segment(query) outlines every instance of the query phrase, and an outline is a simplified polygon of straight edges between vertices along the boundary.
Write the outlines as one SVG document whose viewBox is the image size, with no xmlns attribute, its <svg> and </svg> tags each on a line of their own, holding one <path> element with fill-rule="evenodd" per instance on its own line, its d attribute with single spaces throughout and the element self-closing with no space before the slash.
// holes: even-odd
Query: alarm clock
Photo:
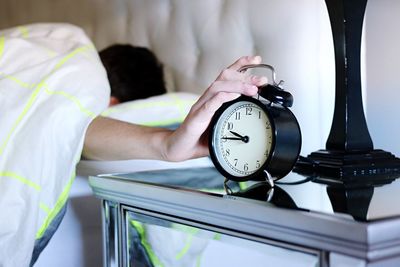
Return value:
<svg viewBox="0 0 400 267">
<path fill-rule="evenodd" d="M 276 83 L 274 69 L 271 65 L 263 64 L 243 66 L 239 71 L 243 72 L 250 68 L 267 68 L 272 70 L 273 84 L 260 85 L 257 98 L 249 97 L 243 95 L 232 101 L 224 103 L 215 113 L 210 123 L 209 142 L 209 149 L 211 158 L 216 168 L 226 179 L 239 182 L 250 180 L 266 180 L 270 183 L 285 176 L 291 171 L 298 158 L 301 147 L 301 132 L 297 119 L 289 109 L 293 103 L 293 98 L 291 94 L 280 87 L 283 81 Z"/>
</svg>

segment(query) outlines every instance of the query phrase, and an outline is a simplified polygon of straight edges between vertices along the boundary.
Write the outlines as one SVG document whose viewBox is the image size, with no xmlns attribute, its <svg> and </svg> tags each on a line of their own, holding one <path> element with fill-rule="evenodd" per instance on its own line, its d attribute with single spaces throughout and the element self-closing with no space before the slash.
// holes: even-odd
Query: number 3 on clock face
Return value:
<svg viewBox="0 0 400 267">
<path fill-rule="evenodd" d="M 211 158 L 215 166 L 226 178 L 237 181 L 244 181 L 254 179 L 259 179 L 264 176 L 263 171 L 266 170 L 276 178 L 281 178 L 291 170 L 298 157 L 301 145 L 301 135 L 299 126 L 297 120 L 288 108 L 281 105 L 273 105 L 269 102 L 261 101 L 250 97 L 242 96 L 235 100 L 224 104 L 215 114 L 211 122 L 209 142 L 209 146 Z"/>
</svg>

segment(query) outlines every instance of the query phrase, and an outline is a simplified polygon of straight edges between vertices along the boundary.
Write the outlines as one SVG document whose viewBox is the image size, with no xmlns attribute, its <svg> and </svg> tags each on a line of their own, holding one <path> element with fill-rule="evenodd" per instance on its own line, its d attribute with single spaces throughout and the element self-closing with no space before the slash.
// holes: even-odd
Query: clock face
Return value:
<svg viewBox="0 0 400 267">
<path fill-rule="evenodd" d="M 269 157 L 273 146 L 273 126 L 264 108 L 252 101 L 244 100 L 231 103 L 223 111 L 218 118 L 213 128 L 211 140 L 212 144 L 211 153 L 218 164 L 227 174 L 236 177 L 245 177 L 250 176 L 263 168 Z"/>
</svg>

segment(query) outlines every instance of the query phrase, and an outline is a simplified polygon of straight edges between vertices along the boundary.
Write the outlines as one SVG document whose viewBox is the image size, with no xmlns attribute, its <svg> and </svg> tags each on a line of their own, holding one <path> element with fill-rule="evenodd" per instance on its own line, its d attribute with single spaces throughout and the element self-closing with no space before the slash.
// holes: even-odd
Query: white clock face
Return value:
<svg viewBox="0 0 400 267">
<path fill-rule="evenodd" d="M 250 175 L 259 170 L 265 163 L 271 151 L 273 136 L 272 127 L 269 118 L 262 108 L 250 101 L 240 101 L 230 105 L 221 115 L 214 128 L 212 140 L 214 153 L 218 161 L 223 169 L 230 174 L 237 177 L 242 177 Z"/>
</svg>

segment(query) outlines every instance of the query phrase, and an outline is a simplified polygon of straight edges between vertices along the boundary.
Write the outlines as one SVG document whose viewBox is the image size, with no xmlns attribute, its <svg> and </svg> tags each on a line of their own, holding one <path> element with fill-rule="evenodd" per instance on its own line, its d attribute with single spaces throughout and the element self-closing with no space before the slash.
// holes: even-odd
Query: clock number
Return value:
<svg viewBox="0 0 400 267">
<path fill-rule="evenodd" d="M 256 167 L 257 169 L 261 167 L 260 161 L 258 159 L 256 162 Z"/>
<path fill-rule="evenodd" d="M 228 129 L 229 130 L 233 130 L 233 123 L 232 122 L 228 122 L 227 130 Z"/>
<path fill-rule="evenodd" d="M 240 112 L 236 112 L 235 115 L 235 120 L 240 120 L 241 119 L 241 115 Z"/>
<path fill-rule="evenodd" d="M 234 165 L 236 168 L 238 161 L 238 159 L 234 159 Z"/>
<path fill-rule="evenodd" d="M 252 108 L 250 107 L 246 107 L 246 115 L 252 115 Z"/>
<path fill-rule="evenodd" d="M 227 142 L 227 136 L 225 135 L 223 135 L 221 139 L 222 139 L 222 142 Z"/>
<path fill-rule="evenodd" d="M 259 115 L 258 118 L 261 119 L 261 111 L 259 111 L 258 114 Z"/>
<path fill-rule="evenodd" d="M 244 171 L 248 171 L 248 163 L 244 164 L 244 168 L 243 166 Z"/>
<path fill-rule="evenodd" d="M 226 149 L 226 151 L 225 152 L 227 156 L 230 156 L 230 149 Z"/>
</svg>

